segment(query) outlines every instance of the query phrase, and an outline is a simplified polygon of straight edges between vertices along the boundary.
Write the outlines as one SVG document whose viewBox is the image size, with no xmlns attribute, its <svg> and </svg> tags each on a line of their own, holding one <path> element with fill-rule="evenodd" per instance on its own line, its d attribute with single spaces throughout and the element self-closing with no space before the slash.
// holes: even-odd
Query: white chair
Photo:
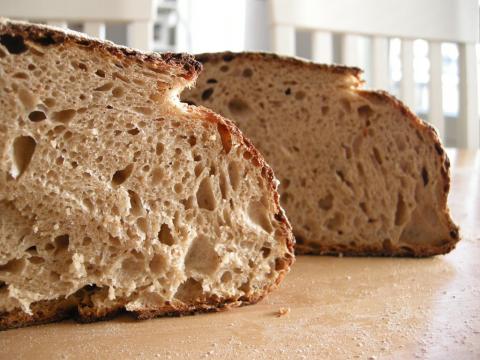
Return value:
<svg viewBox="0 0 480 360">
<path fill-rule="evenodd" d="M 428 40 L 430 67 L 429 102 L 429 120 L 439 131 L 441 138 L 445 137 L 445 123 L 443 113 L 442 88 L 442 61 L 441 46 L 442 42 L 452 42 L 458 44 L 459 54 L 460 83 L 459 122 L 457 140 L 457 147 L 478 149 L 480 144 L 479 109 L 477 82 L 477 65 L 475 48 L 479 34 L 479 7 L 478 0 L 285 0 L 269 0 L 272 24 L 273 50 L 288 55 L 295 55 L 295 29 L 312 30 L 312 53 L 315 61 L 331 63 L 333 59 L 332 34 L 342 34 L 342 62 L 349 65 L 355 65 L 358 59 L 358 35 L 372 37 L 372 82 L 374 88 L 387 89 L 389 77 L 388 42 L 389 38 L 400 38 L 402 43 L 401 58 L 402 62 L 401 99 L 412 106 L 414 94 L 413 43 L 415 39 Z"/>
<path fill-rule="evenodd" d="M 83 32 L 92 36 L 105 39 L 105 23 L 122 23 L 127 24 L 127 45 L 136 48 L 144 50 L 151 50 L 153 46 L 153 21 L 156 15 L 156 0 L 39 0 L 0 0 L 0 16 L 31 21 L 45 21 L 51 25 L 67 28 L 68 23 L 83 23 Z"/>
</svg>

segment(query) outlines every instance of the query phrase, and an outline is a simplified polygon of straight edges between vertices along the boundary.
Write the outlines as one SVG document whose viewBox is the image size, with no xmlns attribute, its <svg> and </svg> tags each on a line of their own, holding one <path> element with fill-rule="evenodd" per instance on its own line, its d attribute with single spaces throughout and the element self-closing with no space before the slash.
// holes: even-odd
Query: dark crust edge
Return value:
<svg viewBox="0 0 480 360">
<path fill-rule="evenodd" d="M 279 62 L 286 66 L 305 67 L 315 70 L 353 76 L 358 80 L 357 86 L 352 86 L 352 90 L 368 100 L 375 102 L 380 102 L 388 104 L 402 113 L 418 131 L 422 132 L 426 140 L 430 140 L 439 159 L 441 176 L 443 180 L 443 190 L 439 204 L 442 208 L 443 219 L 449 229 L 449 241 L 443 244 L 432 246 L 421 245 L 404 247 L 396 247 L 388 249 L 378 246 L 347 247 L 340 249 L 334 246 L 317 244 L 311 245 L 307 242 L 303 244 L 297 243 L 295 249 L 296 255 L 335 255 L 358 256 L 387 256 L 410 257 L 426 257 L 445 254 L 453 250 L 460 239 L 459 228 L 452 220 L 447 202 L 451 179 L 450 174 L 450 162 L 435 128 L 421 119 L 399 100 L 385 91 L 364 90 L 358 87 L 364 83 L 361 78 L 362 70 L 354 67 L 320 64 L 298 58 L 282 56 L 270 53 L 258 52 L 221 52 L 219 53 L 205 53 L 196 55 L 196 59 L 203 63 L 211 62 L 215 63 L 223 61 L 227 63 L 236 58 L 245 59 L 252 61 Z"/>
<path fill-rule="evenodd" d="M 159 71 L 163 71 L 173 67 L 176 71 L 176 75 L 190 81 L 194 81 L 202 69 L 202 65 L 191 55 L 183 53 L 148 53 L 122 46 L 116 45 L 112 42 L 95 39 L 74 31 L 66 31 L 54 27 L 0 18 L 0 34 L 5 35 L 22 36 L 24 40 L 29 41 L 43 47 L 62 45 L 75 45 L 92 51 L 97 50 L 110 54 L 120 60 L 133 63 L 133 62 L 144 63 Z"/>
<path fill-rule="evenodd" d="M 273 53 L 263 52 L 231 52 L 227 51 L 225 52 L 196 54 L 195 58 L 203 64 L 209 62 L 215 63 L 220 61 L 229 62 L 235 59 L 246 59 L 250 61 L 259 61 L 257 60 L 265 61 L 278 62 L 288 66 L 304 67 L 336 74 L 349 76 L 353 76 L 357 81 L 362 82 L 361 76 L 364 72 L 362 70 L 356 67 L 350 67 L 342 65 L 320 64 L 305 59 L 294 57 L 284 56 Z"/>
</svg>

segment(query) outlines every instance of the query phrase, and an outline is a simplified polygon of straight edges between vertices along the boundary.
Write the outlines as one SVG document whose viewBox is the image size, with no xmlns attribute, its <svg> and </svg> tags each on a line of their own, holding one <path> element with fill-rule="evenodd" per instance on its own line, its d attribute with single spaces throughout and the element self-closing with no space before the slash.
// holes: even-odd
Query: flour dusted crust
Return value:
<svg viewBox="0 0 480 360">
<path fill-rule="evenodd" d="M 280 283 L 293 261 L 293 238 L 290 225 L 279 203 L 277 184 L 272 171 L 260 154 L 233 123 L 207 109 L 179 103 L 178 94 L 195 80 L 202 66 L 190 56 L 183 54 L 147 54 L 55 28 L 2 19 L 0 23 L 0 101 L 2 108 L 0 123 L 0 329 L 50 322 L 70 317 L 86 322 L 107 318 L 125 310 L 141 319 L 165 315 L 180 315 L 200 311 L 216 311 L 257 302 Z"/>
<path fill-rule="evenodd" d="M 447 198 L 450 184 L 449 161 L 435 130 L 416 116 L 404 105 L 386 92 L 362 90 L 361 69 L 342 66 L 317 64 L 299 59 L 264 53 L 234 53 L 227 52 L 196 55 L 205 68 L 193 88 L 184 92 L 181 97 L 189 103 L 205 106 L 233 120 L 263 153 L 281 181 L 280 191 L 282 201 L 294 228 L 297 254 L 328 254 L 398 256 L 428 256 L 450 252 L 459 240 L 458 227 L 452 222 L 447 205 Z"/>
</svg>

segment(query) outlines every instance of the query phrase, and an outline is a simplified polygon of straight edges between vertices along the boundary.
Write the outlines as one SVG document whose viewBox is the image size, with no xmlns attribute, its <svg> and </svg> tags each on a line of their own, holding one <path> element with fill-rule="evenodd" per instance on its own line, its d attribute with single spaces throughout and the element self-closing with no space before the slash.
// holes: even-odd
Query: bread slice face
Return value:
<svg viewBox="0 0 480 360">
<path fill-rule="evenodd" d="M 428 256 L 450 252 L 459 239 L 458 228 L 451 220 L 447 206 L 447 196 L 449 189 L 449 161 L 434 129 L 416 116 L 400 102 L 385 92 L 363 91 L 360 69 L 316 64 L 297 59 L 259 53 L 217 53 L 197 55 L 197 59 L 203 63 L 204 69 L 196 83 L 196 87 L 182 94 L 184 101 L 208 107 L 234 121 L 262 152 L 280 180 L 281 201 L 292 223 L 296 240 L 296 253 L 398 256 Z"/>
<path fill-rule="evenodd" d="M 261 155 L 231 122 L 206 109 L 181 103 L 178 94 L 194 82 L 201 65 L 190 56 L 170 54 L 146 54 L 54 28 L 3 20 L 0 24 L 0 99 L 2 111 L 0 118 L 0 329 L 53 321 L 72 316 L 82 321 L 98 320 L 125 310 L 140 318 L 205 311 L 213 311 L 258 301 L 279 284 L 293 262 L 293 237 L 290 226 L 278 202 L 277 182 Z"/>
</svg>

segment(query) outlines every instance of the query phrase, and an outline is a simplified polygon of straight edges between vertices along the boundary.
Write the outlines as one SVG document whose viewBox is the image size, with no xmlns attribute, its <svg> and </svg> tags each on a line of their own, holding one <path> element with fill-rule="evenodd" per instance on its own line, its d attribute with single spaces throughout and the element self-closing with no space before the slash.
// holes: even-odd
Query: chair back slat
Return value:
<svg viewBox="0 0 480 360">
<path fill-rule="evenodd" d="M 312 35 L 312 59 L 317 62 L 324 63 L 332 63 L 334 58 L 333 53 L 333 38 L 332 34 L 327 32 L 321 31 L 315 31 Z"/>
<path fill-rule="evenodd" d="M 90 36 L 102 39 L 105 39 L 105 35 L 106 29 L 105 24 L 104 22 L 96 21 L 88 21 L 83 24 L 83 32 L 89 35 Z"/>
<path fill-rule="evenodd" d="M 415 87 L 414 78 L 414 68 L 413 64 L 414 56 L 413 45 L 413 41 L 408 39 L 403 39 L 401 43 L 401 52 L 402 76 L 400 84 L 400 97 L 407 105 L 412 106 L 414 105 L 414 91 Z"/>
<path fill-rule="evenodd" d="M 388 38 L 381 36 L 374 36 L 372 39 L 372 87 L 376 89 L 389 89 L 389 49 Z"/>
<path fill-rule="evenodd" d="M 480 138 L 479 119 L 478 114 L 479 104 L 477 82 L 477 70 L 476 49 L 474 44 L 459 44 L 459 70 L 460 74 L 459 89 L 459 123 L 457 137 L 459 146 L 474 149 L 478 149 L 480 145 Z"/>
<path fill-rule="evenodd" d="M 353 66 L 357 66 L 361 63 L 360 54 L 360 40 L 357 35 L 347 34 L 342 34 L 340 40 L 341 38 L 341 62 L 346 65 Z"/>
<path fill-rule="evenodd" d="M 292 56 L 295 55 L 295 29 L 293 26 L 279 25 L 274 27 L 273 32 L 273 47 L 275 50 L 277 52 L 284 55 L 288 55 Z"/>
<path fill-rule="evenodd" d="M 442 62 L 441 43 L 437 41 L 431 41 L 429 44 L 429 51 L 430 69 L 429 73 L 430 77 L 429 84 L 429 109 L 428 120 L 437 130 L 441 139 L 445 141 L 445 121 L 443 111 L 442 77 Z"/>
</svg>

